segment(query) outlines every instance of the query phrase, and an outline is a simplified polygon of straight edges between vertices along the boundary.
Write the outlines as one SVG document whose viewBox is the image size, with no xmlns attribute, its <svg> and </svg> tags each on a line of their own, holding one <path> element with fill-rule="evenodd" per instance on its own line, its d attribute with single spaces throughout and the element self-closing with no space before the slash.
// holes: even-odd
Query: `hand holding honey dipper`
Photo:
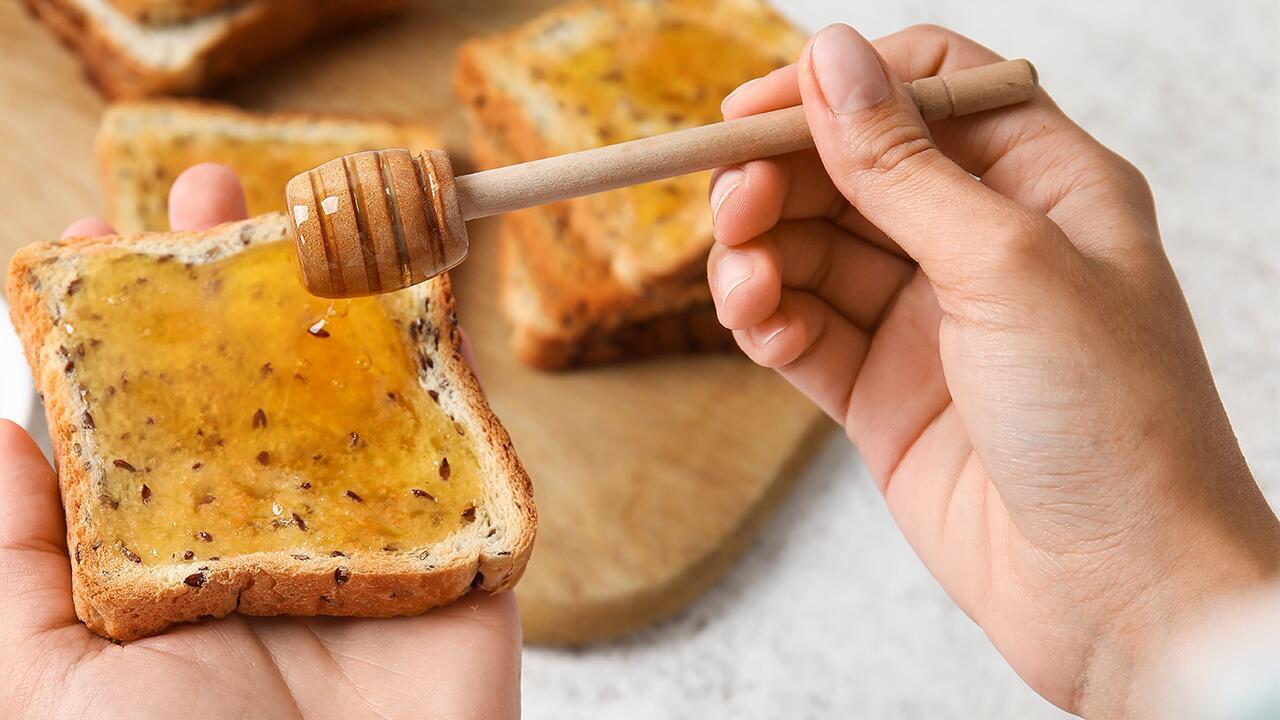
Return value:
<svg viewBox="0 0 1280 720">
<path fill-rule="evenodd" d="M 741 86 L 723 105 L 729 119 L 803 102 L 817 149 L 723 169 L 714 179 L 710 197 L 717 240 L 707 267 L 719 316 L 748 357 L 780 373 L 840 423 L 861 452 L 902 531 L 937 579 L 1031 687 L 1062 708 L 1091 717 L 1146 714 L 1135 684 L 1190 621 L 1224 598 L 1275 579 L 1280 569 L 1280 526 L 1251 476 L 1222 406 L 1184 298 L 1161 245 L 1151 193 L 1141 173 L 1068 119 L 1042 91 L 1026 105 L 926 126 L 896 81 L 996 61 L 998 56 L 961 35 L 934 27 L 911 28 L 870 44 L 849 26 L 833 25 L 811 38 L 798 63 Z"/>
</svg>

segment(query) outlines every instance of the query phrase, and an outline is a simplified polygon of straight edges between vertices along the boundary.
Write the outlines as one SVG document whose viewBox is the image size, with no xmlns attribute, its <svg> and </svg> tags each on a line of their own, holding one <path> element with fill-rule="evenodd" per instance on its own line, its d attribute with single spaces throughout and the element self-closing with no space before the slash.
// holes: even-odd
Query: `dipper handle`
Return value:
<svg viewBox="0 0 1280 720">
<path fill-rule="evenodd" d="M 446 271 L 465 259 L 469 247 L 464 221 L 623 187 L 800 150 L 813 145 L 802 106 L 470 174 L 455 178 L 446 152 L 430 149 L 416 156 L 399 149 L 363 152 L 336 159 L 291 179 L 285 191 L 304 283 L 313 294 L 332 299 L 396 291 Z M 914 81 L 906 86 L 925 120 L 936 120 L 996 108 L 1032 99 L 1037 86 L 1037 73 L 1027 60 L 1011 60 Z"/>
<path fill-rule="evenodd" d="M 576 197 L 800 150 L 813 146 L 803 108 L 799 106 L 471 174 L 456 178 L 456 190 L 463 219 L 470 220 Z M 927 122 L 969 114 L 1027 101 L 1033 97 L 1038 84 L 1038 75 L 1029 60 L 1017 59 L 969 68 L 904 84 Z"/>
</svg>

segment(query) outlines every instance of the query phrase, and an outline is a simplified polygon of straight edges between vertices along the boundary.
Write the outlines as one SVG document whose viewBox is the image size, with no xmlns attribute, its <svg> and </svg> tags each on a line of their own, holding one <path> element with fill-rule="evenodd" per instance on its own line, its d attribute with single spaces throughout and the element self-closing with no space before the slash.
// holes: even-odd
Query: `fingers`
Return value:
<svg viewBox="0 0 1280 720">
<path fill-rule="evenodd" d="M 731 245 L 759 235 L 777 223 L 783 212 L 784 201 L 788 195 L 788 164 L 773 160 L 759 160 L 718 170 L 712 175 L 710 198 L 714 234 L 717 241 Z"/>
<path fill-rule="evenodd" d="M 1049 214 L 1073 238 L 1090 230 L 1141 223 L 1129 237 L 1140 237 L 1145 230 L 1154 235 L 1154 207 L 1146 181 L 1136 169 L 1096 140 L 1070 119 L 1041 88 L 1032 100 L 992 112 L 953 118 L 931 124 L 934 140 L 943 153 L 998 192 L 1030 208 Z M 999 54 L 953 31 L 933 25 L 921 25 L 908 28 L 875 41 L 874 46 L 900 78 L 911 80 L 1002 60 Z"/>
<path fill-rule="evenodd" d="M 202 163 L 187 169 L 174 181 L 169 194 L 169 218 L 171 230 L 180 231 L 200 231 L 223 223 L 247 218 L 247 212 L 243 190 L 238 178 L 229 167 L 212 163 Z M 63 231 L 61 238 L 84 237 L 96 237 L 116 234 L 115 230 L 101 219 L 85 218 L 74 222 Z"/>
<path fill-rule="evenodd" d="M 374 619 L 301 619 L 255 618 L 249 621 L 278 666 L 284 669 L 304 717 L 332 717 L 334 708 L 350 702 L 353 691 L 378 699 L 379 717 L 482 718 L 518 718 L 522 629 L 512 592 L 495 595 L 474 591 L 452 603 L 414 617 Z M 334 682 L 299 688 L 294 683 L 290 668 L 327 667 L 334 669 Z"/>
<path fill-rule="evenodd" d="M 871 333 L 892 299 L 914 272 L 914 265 L 823 220 L 783 221 L 763 236 L 733 247 L 717 244 L 711 251 L 708 262 L 708 273 L 720 323 L 729 329 L 744 330 L 764 321 L 777 309 L 783 288 L 807 291 L 820 297 L 861 330 Z"/>
<path fill-rule="evenodd" d="M 1090 231 L 1120 226 L 1136 230 L 1125 237 L 1156 240 L 1154 207 L 1146 181 L 1131 165 L 1101 145 L 1067 117 L 1042 89 L 1031 101 L 992 112 L 948 119 L 930 124 L 934 142 L 944 155 L 997 191 L 1024 206 L 1047 214 L 1074 238 Z M 1002 60 L 998 54 L 955 32 L 935 26 L 923 25 L 904 29 L 872 43 L 897 81 L 917 79 Z M 722 107 L 727 119 L 796 104 L 800 72 L 798 66 L 789 66 L 747 83 L 727 97 Z M 810 164 L 813 173 L 794 167 L 807 153 L 797 153 L 775 161 L 791 165 L 782 218 L 809 217 L 828 214 L 833 202 L 831 187 L 823 187 L 824 167 Z M 741 241 L 730 216 L 717 229 L 717 238 L 724 242 Z M 758 198 L 754 189 L 739 200 L 746 207 Z M 872 240 L 861 228 L 851 228 Z M 1082 248 L 1088 251 L 1106 251 L 1102 248 Z"/>
<path fill-rule="evenodd" d="M 483 381 L 480 376 L 479 370 L 473 346 L 465 330 L 459 328 L 460 338 L 460 344 L 459 351 L 464 361 L 470 368 L 477 384 L 483 393 Z"/>
<path fill-rule="evenodd" d="M 201 231 L 220 224 L 246 218 L 247 212 L 243 189 L 234 171 L 223 165 L 211 163 L 202 163 L 189 168 L 179 175 L 172 185 L 169 195 L 169 218 L 171 230 L 180 231 Z"/>
<path fill-rule="evenodd" d="M 78 219 L 71 224 L 61 233 L 60 239 L 66 239 L 80 237 L 99 237 L 117 234 L 111 226 L 100 219 L 93 217 Z"/>
<path fill-rule="evenodd" d="M 473 346 L 466 332 L 460 328 L 459 330 L 460 338 L 460 346 L 459 351 L 464 360 L 474 373 L 478 373 L 474 350 Z"/>
<path fill-rule="evenodd" d="M 848 207 L 847 202 L 829 181 L 815 151 L 804 151 L 780 157 L 754 161 L 718 171 L 713 175 L 710 195 L 716 241 L 732 246 L 753 238 L 782 219 L 819 217 L 831 215 Z M 726 120 L 800 104 L 800 94 L 794 64 L 747 82 L 725 98 L 722 107 Z"/>
<path fill-rule="evenodd" d="M 950 286 L 1011 275 L 1038 261 L 1045 264 L 1066 254 L 1070 246 L 1060 229 L 1041 214 L 1031 211 L 981 184 L 938 150 L 907 92 L 866 40 L 848 25 L 832 25 L 812 37 L 803 52 L 798 67 L 800 89 L 816 147 L 831 181 L 862 214 L 905 249 L 940 287 L 940 295 Z"/>
<path fill-rule="evenodd" d="M 801 98 L 798 85 L 797 68 L 794 64 L 776 69 L 765 76 L 748 81 L 731 92 L 722 102 L 721 107 L 722 113 L 726 119 L 731 119 L 801 104 Z"/>
<path fill-rule="evenodd" d="M 5 597 L 5 609 L 0 614 L 0 635 L 13 639 L 28 637 L 37 633 L 76 622 L 70 587 L 70 566 L 66 551 L 64 518 L 56 476 L 31 438 L 17 424 L 0 419 L 0 487 L 4 500 L 0 504 L 0 597 Z"/>
<path fill-rule="evenodd" d="M 747 329 L 733 331 L 736 341 L 745 354 L 757 364 L 774 369 L 839 423 L 845 421 L 853 385 L 866 354 L 869 342 L 868 336 L 817 296 L 807 292 L 783 289 L 776 310 L 765 320 Z"/>
</svg>

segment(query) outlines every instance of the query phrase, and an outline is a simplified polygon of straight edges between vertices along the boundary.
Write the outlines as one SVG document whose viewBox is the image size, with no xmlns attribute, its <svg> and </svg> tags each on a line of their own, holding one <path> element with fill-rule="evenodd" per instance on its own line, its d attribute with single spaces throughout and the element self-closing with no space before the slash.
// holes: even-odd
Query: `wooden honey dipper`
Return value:
<svg viewBox="0 0 1280 720">
<path fill-rule="evenodd" d="M 447 152 L 429 149 L 416 156 L 403 149 L 361 152 L 338 158 L 292 178 L 286 190 L 304 282 L 310 293 L 327 298 L 351 297 L 396 291 L 445 272 L 464 260 L 469 249 L 465 221 L 580 196 L 796 151 L 814 146 L 802 107 L 798 106 L 752 116 L 455 177 Z M 992 109 L 1030 100 L 1039 80 L 1032 64 L 1020 58 L 917 80 L 906 85 L 924 119 L 930 121 Z"/>
</svg>

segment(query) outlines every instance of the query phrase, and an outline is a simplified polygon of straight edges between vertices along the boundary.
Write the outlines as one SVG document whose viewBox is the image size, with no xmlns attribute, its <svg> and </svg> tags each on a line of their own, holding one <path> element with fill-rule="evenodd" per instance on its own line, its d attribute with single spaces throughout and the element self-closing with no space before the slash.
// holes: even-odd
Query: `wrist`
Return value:
<svg viewBox="0 0 1280 720">
<path fill-rule="evenodd" d="M 1246 538 L 1224 536 L 1192 542 L 1182 536 L 1182 551 L 1170 551 L 1170 562 L 1150 569 L 1140 591 L 1132 593 L 1130 603 L 1111 617 L 1096 638 L 1077 686 L 1072 710 L 1085 718 L 1134 718 L 1166 716 L 1160 711 L 1172 688 L 1168 682 L 1171 663 L 1180 663 L 1195 646 L 1208 618 L 1221 617 L 1258 593 L 1259 589 L 1275 588 L 1280 581 L 1280 554 L 1274 550 L 1280 537 L 1269 529 L 1263 535 Z"/>
</svg>

